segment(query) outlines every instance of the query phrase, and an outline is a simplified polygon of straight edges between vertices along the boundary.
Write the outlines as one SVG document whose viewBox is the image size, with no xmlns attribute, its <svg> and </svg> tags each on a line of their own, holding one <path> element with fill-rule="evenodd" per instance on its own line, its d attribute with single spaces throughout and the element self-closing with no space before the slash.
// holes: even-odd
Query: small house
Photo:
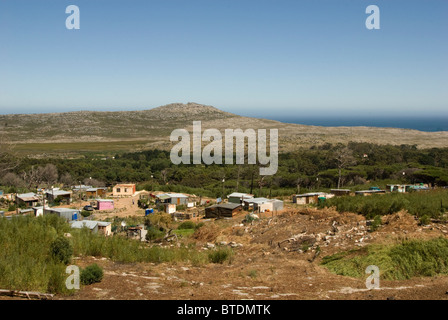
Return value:
<svg viewBox="0 0 448 320">
<path fill-rule="evenodd" d="M 136 185 L 134 184 L 117 184 L 117 185 L 113 187 L 113 196 L 116 197 L 130 197 L 134 195 L 136 191 Z"/>
<path fill-rule="evenodd" d="M 37 205 L 40 199 L 39 198 L 35 193 L 27 193 L 25 194 L 17 194 L 16 198 L 16 202 L 19 207 L 22 207 L 31 208 Z"/>
<path fill-rule="evenodd" d="M 113 200 L 105 199 L 98 199 L 97 202 L 97 210 L 101 211 L 104 210 L 114 210 L 114 202 Z"/>
<path fill-rule="evenodd" d="M 205 208 L 205 217 L 208 218 L 215 218 L 232 217 L 242 211 L 242 206 L 241 204 L 231 203 L 228 203 L 224 204 L 219 204 L 215 205 Z"/>
<path fill-rule="evenodd" d="M 253 199 L 255 197 L 251 194 L 239 193 L 235 192 L 227 196 L 229 204 L 230 203 L 243 204 L 244 201 L 249 199 Z"/>
</svg>

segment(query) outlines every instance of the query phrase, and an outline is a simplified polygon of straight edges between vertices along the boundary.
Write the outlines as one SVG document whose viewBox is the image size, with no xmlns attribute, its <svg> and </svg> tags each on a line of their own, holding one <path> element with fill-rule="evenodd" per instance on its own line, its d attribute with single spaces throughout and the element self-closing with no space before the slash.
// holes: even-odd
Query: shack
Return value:
<svg viewBox="0 0 448 320">
<path fill-rule="evenodd" d="M 66 191 L 58 189 L 53 189 L 45 191 L 46 197 L 49 202 L 54 202 L 58 201 L 60 203 L 70 204 L 71 203 L 72 193 L 71 191 Z"/>
<path fill-rule="evenodd" d="M 19 207 L 22 207 L 31 208 L 37 205 L 40 199 L 39 198 L 35 193 L 27 193 L 25 194 L 17 194 L 16 198 L 16 202 Z"/>
<path fill-rule="evenodd" d="M 205 208 L 205 217 L 208 218 L 215 218 L 232 217 L 238 213 L 242 211 L 242 204 L 228 203 L 226 204 L 219 204 L 215 205 Z"/>
<path fill-rule="evenodd" d="M 85 220 L 83 221 L 74 221 L 70 222 L 70 224 L 71 228 L 82 229 L 82 228 L 86 228 L 90 229 L 92 233 L 100 233 L 106 236 L 112 235 L 111 228 L 112 223 L 110 222 L 96 221 L 89 220 Z"/>
<path fill-rule="evenodd" d="M 318 192 L 314 193 L 310 193 L 295 195 L 293 195 L 293 203 L 300 204 L 311 204 L 318 203 L 319 199 L 319 198 L 323 198 L 328 199 L 334 197 L 334 194 L 330 194 L 322 192 Z"/>
<path fill-rule="evenodd" d="M 107 188 L 90 188 L 86 190 L 86 197 L 90 199 L 96 198 L 100 197 L 98 198 L 106 197 L 107 195 Z"/>
<path fill-rule="evenodd" d="M 375 194 L 384 194 L 387 192 L 383 190 L 372 190 L 368 189 L 370 190 L 363 190 L 357 191 L 356 190 L 355 195 L 360 196 L 369 196 Z"/>
<path fill-rule="evenodd" d="M 44 208 L 43 211 L 43 215 L 55 214 L 60 217 L 65 219 L 70 222 L 71 221 L 76 221 L 80 215 L 80 214 L 79 210 L 75 209 L 63 208 Z"/>
<path fill-rule="evenodd" d="M 227 196 L 228 200 L 229 203 L 242 204 L 243 204 L 244 201 L 249 199 L 253 199 L 254 197 L 252 194 L 240 193 L 235 192 Z"/>
<path fill-rule="evenodd" d="M 97 199 L 97 204 L 96 206 L 97 210 L 101 211 L 102 210 L 114 210 L 114 200 L 104 199 Z"/>
<path fill-rule="evenodd" d="M 178 193 L 163 193 L 165 194 L 160 194 L 156 196 L 156 203 L 172 204 L 179 205 L 183 205 L 187 206 L 188 204 L 189 197 L 186 195 Z"/>
<path fill-rule="evenodd" d="M 350 195 L 351 190 L 347 189 L 331 189 L 331 191 L 330 192 L 336 196 L 343 196 Z"/>
</svg>

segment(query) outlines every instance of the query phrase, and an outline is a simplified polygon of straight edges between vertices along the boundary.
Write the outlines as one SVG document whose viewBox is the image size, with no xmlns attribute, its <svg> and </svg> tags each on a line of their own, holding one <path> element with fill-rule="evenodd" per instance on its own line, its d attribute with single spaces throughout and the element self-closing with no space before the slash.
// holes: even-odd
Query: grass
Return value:
<svg viewBox="0 0 448 320">
<path fill-rule="evenodd" d="M 379 267 L 381 279 L 390 280 L 403 280 L 415 277 L 433 276 L 439 274 L 448 274 L 448 239 L 442 238 L 438 238 L 430 240 L 421 240 L 405 241 L 399 244 L 386 246 L 384 245 L 370 245 L 360 249 L 343 252 L 330 256 L 323 257 L 321 264 L 333 272 L 339 275 L 361 278 L 366 276 L 365 271 L 366 267 L 370 265 L 375 265 Z"/>
</svg>

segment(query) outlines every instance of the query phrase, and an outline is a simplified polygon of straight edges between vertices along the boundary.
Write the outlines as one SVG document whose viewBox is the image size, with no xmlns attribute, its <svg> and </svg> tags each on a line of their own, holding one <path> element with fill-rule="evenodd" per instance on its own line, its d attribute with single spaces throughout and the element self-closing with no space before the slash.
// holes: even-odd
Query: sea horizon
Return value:
<svg viewBox="0 0 448 320">
<path fill-rule="evenodd" d="M 448 117 L 397 117 L 367 117 L 369 116 L 345 117 L 337 118 L 333 116 L 322 117 L 308 116 L 302 117 L 270 116 L 260 117 L 287 123 L 316 126 L 329 127 L 368 127 L 389 128 L 408 129 L 417 130 L 425 132 L 433 132 L 448 131 Z"/>
</svg>

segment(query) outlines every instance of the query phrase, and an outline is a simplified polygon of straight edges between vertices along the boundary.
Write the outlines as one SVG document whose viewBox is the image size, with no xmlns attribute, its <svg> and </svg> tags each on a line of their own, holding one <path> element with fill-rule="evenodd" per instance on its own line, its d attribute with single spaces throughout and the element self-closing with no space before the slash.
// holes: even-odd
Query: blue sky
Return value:
<svg viewBox="0 0 448 320">
<path fill-rule="evenodd" d="M 305 116 L 314 114 L 346 116 L 423 115 L 448 116 L 448 41 L 448 0 L 419 1 L 345 0 L 256 0 L 91 0 L 87 1 L 73 0 L 0 0 L 0 113 L 34 113 L 85 110 L 143 110 L 174 102 L 198 102 L 240 114 L 264 116 L 294 113 Z M 381 30 L 369 30 L 365 27 L 366 7 L 374 3 L 380 8 Z M 80 8 L 81 30 L 67 30 L 65 8 L 72 3 Z"/>
</svg>

